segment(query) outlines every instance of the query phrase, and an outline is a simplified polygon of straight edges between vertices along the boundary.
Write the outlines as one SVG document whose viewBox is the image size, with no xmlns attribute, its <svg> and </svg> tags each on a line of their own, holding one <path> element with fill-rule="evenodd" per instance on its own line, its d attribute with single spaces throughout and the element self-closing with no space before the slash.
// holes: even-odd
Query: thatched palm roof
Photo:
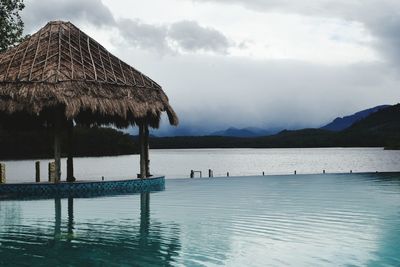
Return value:
<svg viewBox="0 0 400 267">
<path fill-rule="evenodd" d="M 148 77 L 111 54 L 97 42 L 69 22 L 55 21 L 49 23 L 44 27 L 17 46 L 5 52 L 0 55 L 0 112 L 10 114 L 25 113 L 37 116 L 50 115 L 53 109 L 61 107 L 66 118 L 85 123 L 112 123 L 122 127 L 146 120 L 152 127 L 158 127 L 161 113 L 166 111 L 171 124 L 178 125 L 178 119 L 161 87 Z"/>
</svg>

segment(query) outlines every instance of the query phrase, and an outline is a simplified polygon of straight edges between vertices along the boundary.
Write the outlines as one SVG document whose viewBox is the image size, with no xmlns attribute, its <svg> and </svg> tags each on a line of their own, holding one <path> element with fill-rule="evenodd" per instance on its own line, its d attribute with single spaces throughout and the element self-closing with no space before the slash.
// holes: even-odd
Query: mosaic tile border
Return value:
<svg viewBox="0 0 400 267">
<path fill-rule="evenodd" d="M 55 184 L 53 183 L 31 183 L 9 184 L 0 184 L 0 199 L 29 199 L 33 198 L 74 197 L 92 197 L 108 195 L 114 195 L 160 191 L 165 189 L 165 176 L 145 179 L 136 179 L 112 181 L 82 181 L 70 183 L 64 182 Z"/>
</svg>

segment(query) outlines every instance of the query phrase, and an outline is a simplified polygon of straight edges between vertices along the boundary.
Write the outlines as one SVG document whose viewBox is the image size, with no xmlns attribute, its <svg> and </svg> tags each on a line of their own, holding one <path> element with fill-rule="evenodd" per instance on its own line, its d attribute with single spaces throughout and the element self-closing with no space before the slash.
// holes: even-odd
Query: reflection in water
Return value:
<svg viewBox="0 0 400 267">
<path fill-rule="evenodd" d="M 178 256 L 181 248 L 179 236 L 180 232 L 178 225 L 173 223 L 166 225 L 150 218 L 150 193 L 142 193 L 140 197 L 140 215 L 138 219 L 111 221 L 106 218 L 99 219 L 94 222 L 79 222 L 79 217 L 74 216 L 74 198 L 67 198 L 67 218 L 63 221 L 62 210 L 62 200 L 58 198 L 54 199 L 54 216 L 53 227 L 50 222 L 39 221 L 31 224 L 25 222 L 23 226 L 10 217 L 5 224 L 9 225 L 8 230 L 0 229 L 0 266 L 10 266 L 23 265 L 29 262 L 30 266 L 45 265 L 102 266 L 137 265 L 156 266 L 160 265 L 167 266 L 173 265 L 174 261 Z M 14 213 L 18 213 L 18 209 L 13 209 Z M 2 217 L 4 213 L 0 211 Z"/>
<path fill-rule="evenodd" d="M 148 194 L 88 199 L 59 199 L 35 201 L 0 201 L 0 266 L 100 266 L 250 266 L 400 266 L 399 246 L 400 242 L 400 173 L 394 174 L 300 175 L 207 179 L 169 180 L 166 191 Z"/>
<path fill-rule="evenodd" d="M 61 236 L 61 199 L 59 198 L 55 198 L 55 223 L 54 234 L 55 240 L 59 239 Z"/>
<path fill-rule="evenodd" d="M 73 199 L 74 198 L 70 197 L 68 199 L 68 228 L 67 226 L 68 232 L 68 239 L 70 242 L 73 237 L 74 221 L 73 203 L 74 205 Z"/>
<path fill-rule="evenodd" d="M 148 193 L 143 193 L 141 194 L 141 198 L 140 205 L 141 203 L 140 216 L 140 229 L 141 239 L 146 239 L 143 237 L 147 237 L 149 233 L 148 234 L 150 222 L 150 194 Z"/>
</svg>

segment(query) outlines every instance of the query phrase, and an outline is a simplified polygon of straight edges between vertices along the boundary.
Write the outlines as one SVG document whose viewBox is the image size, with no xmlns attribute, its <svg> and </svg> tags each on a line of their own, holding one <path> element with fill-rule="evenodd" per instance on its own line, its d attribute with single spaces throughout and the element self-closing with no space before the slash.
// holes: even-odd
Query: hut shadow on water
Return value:
<svg viewBox="0 0 400 267">
<path fill-rule="evenodd" d="M 81 222 L 74 212 L 74 198 L 71 197 L 63 201 L 59 198 L 54 198 L 54 230 L 50 221 L 48 227 L 44 229 L 39 225 L 28 226 L 19 222 L 5 222 L 9 229 L 0 232 L 1 245 L 0 250 L 0 266 L 13 266 L 29 262 L 31 266 L 42 265 L 73 266 L 112 266 L 127 265 L 150 266 L 168 266 L 173 265 L 178 256 L 181 249 L 180 234 L 180 226 L 175 223 L 164 223 L 151 219 L 150 204 L 150 193 L 141 193 L 140 198 L 140 212 L 138 212 L 138 220 L 100 221 L 101 220 Z M 65 211 L 67 215 L 66 220 L 62 215 Z M 15 257 L 16 252 L 21 252 L 19 257 Z M 65 203 L 67 207 L 62 208 Z"/>
</svg>

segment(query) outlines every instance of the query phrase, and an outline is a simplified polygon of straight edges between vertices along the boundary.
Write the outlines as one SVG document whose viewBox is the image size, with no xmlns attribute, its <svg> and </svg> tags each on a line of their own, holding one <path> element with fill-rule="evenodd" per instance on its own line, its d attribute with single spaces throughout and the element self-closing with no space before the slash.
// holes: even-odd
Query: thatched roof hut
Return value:
<svg viewBox="0 0 400 267">
<path fill-rule="evenodd" d="M 43 113 L 56 107 L 62 107 L 65 118 L 84 123 L 111 123 L 121 127 L 146 119 L 154 127 L 158 127 L 161 112 L 166 111 L 171 124 L 177 125 L 178 119 L 169 103 L 167 97 L 159 85 L 148 77 L 111 54 L 102 46 L 69 22 L 55 21 L 49 23 L 44 27 L 17 46 L 5 52 L 0 55 L 0 111 L 10 114 L 21 111 L 39 116 Z"/>
<path fill-rule="evenodd" d="M 178 119 L 160 85 L 113 55 L 97 42 L 79 29 L 70 22 L 54 21 L 48 24 L 18 45 L 0 54 L 0 113 L 10 116 L 18 116 L 34 118 L 55 126 L 74 122 L 79 124 L 94 125 L 112 124 L 120 128 L 132 125 L 138 125 L 142 127 L 140 134 L 148 135 L 147 125 L 158 129 L 161 113 L 165 111 L 172 125 L 178 125 Z"/>
</svg>

